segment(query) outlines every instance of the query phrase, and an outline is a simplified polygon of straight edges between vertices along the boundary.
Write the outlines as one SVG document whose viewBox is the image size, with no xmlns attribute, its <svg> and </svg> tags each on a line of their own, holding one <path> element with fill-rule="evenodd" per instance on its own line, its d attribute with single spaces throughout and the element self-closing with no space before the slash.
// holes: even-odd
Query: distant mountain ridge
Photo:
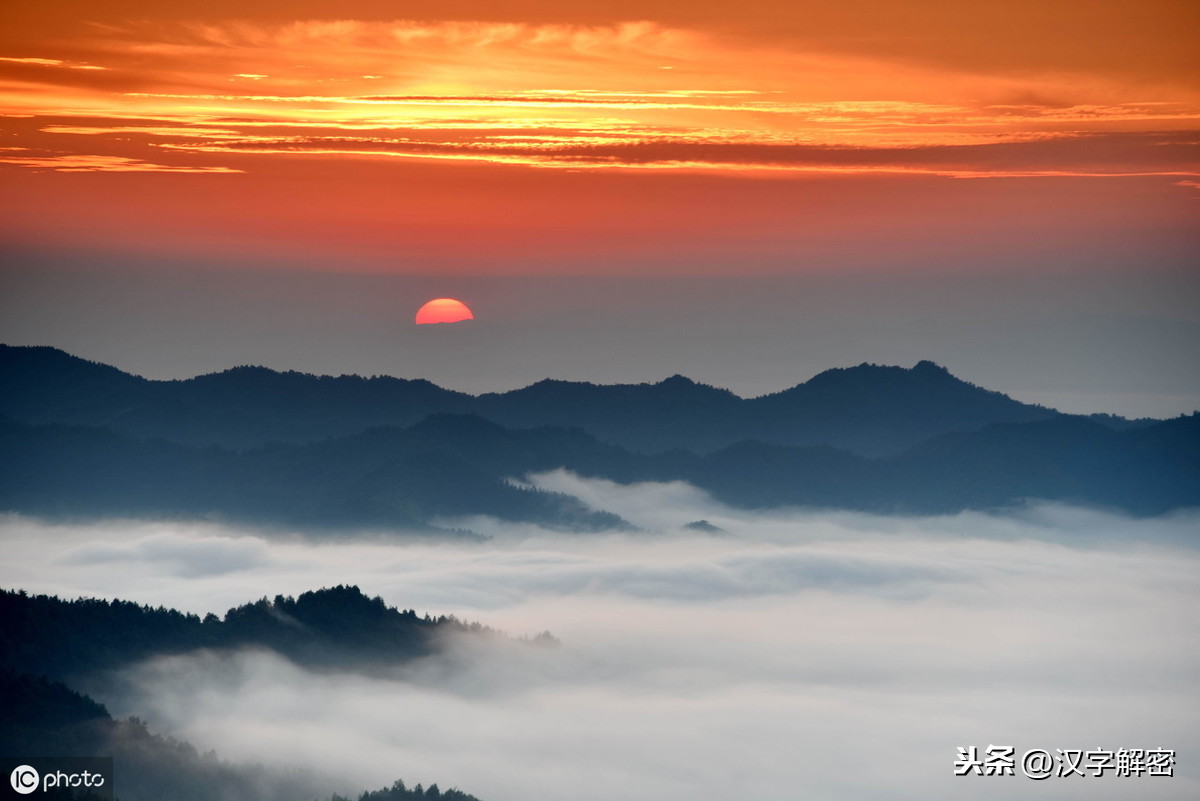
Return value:
<svg viewBox="0 0 1200 801">
<path fill-rule="evenodd" d="M 401 379 L 323 378 L 246 367 L 183 382 L 150 382 L 49 349 L 6 349 L 0 377 L 0 509 L 52 517 L 177 517 L 291 527 L 329 535 L 351 530 L 401 530 L 441 537 L 478 535 L 438 527 L 439 520 L 481 515 L 569 530 L 632 528 L 611 511 L 590 508 L 577 498 L 525 486 L 521 478 L 559 468 L 620 482 L 686 480 L 731 505 L 754 509 L 791 506 L 916 514 L 1005 509 L 1037 499 L 1109 508 L 1142 515 L 1200 506 L 1200 413 L 1160 422 L 1072 416 L 1024 404 L 960 381 L 930 361 L 907 368 L 869 366 L 831 370 L 784 392 L 748 400 L 677 376 L 656 384 L 602 386 L 547 380 L 510 393 L 475 397 Z M 404 425 L 372 423 L 387 416 L 416 420 Z M 292 441 L 276 436 L 282 431 L 308 433 Z M 426 411 L 466 405 L 470 412 Z M 240 442 L 237 448 L 219 444 L 226 436 Z M 664 449 L 679 440 L 699 445 Z"/>
<path fill-rule="evenodd" d="M 726 503 L 747 508 L 795 506 L 916 514 L 1005 509 L 1032 499 L 1098 506 L 1149 515 L 1200 504 L 1200 414 L 1118 432 L 1088 419 L 1063 416 L 1043 421 L 997 424 L 979 431 L 943 435 L 897 456 L 869 458 L 825 446 L 795 447 L 746 440 L 705 455 L 679 450 L 661 454 L 640 454 L 599 441 L 582 430 L 553 427 L 507 429 L 477 416 L 435 415 L 407 429 L 384 427 L 321 443 L 271 445 L 242 452 L 213 448 L 191 448 L 157 440 L 144 441 L 100 428 L 56 425 L 31 426 L 0 420 L 0 509 L 53 517 L 179 517 L 291 527 L 330 534 L 361 529 L 403 530 L 437 536 L 471 536 L 431 526 L 437 519 L 482 515 L 576 531 L 631 527 L 614 513 L 590 509 L 574 497 L 514 485 L 512 479 L 559 468 L 620 482 L 685 480 Z"/>
<path fill-rule="evenodd" d="M 803 383 L 777 393 L 749 399 L 676 375 L 654 384 L 601 385 L 547 379 L 518 390 L 474 396 L 444 389 L 424 380 L 344 375 L 335 378 L 246 366 L 185 380 L 151 381 L 50 348 L 0 345 L 0 413 L 22 423 L 58 423 L 101 426 L 139 437 L 156 437 L 187 445 L 251 448 L 273 441 L 301 443 L 348 435 L 376 426 L 408 427 L 433 414 L 476 414 L 507 427 L 526 428 L 548 425 L 581 428 L 599 439 L 645 454 L 680 449 L 707 453 L 747 439 L 788 446 L 827 445 L 867 456 L 890 455 L 947 432 L 976 430 L 998 422 L 1024 422 L 1055 417 L 1060 413 L 969 384 L 927 360 L 909 369 L 865 364 L 828 370 Z"/>
<path fill-rule="evenodd" d="M 550 429 L 515 432 L 474 416 L 433 416 L 407 429 L 381 427 L 341 438 L 302 444 L 276 443 L 246 451 L 190 447 L 161 440 L 142 440 L 104 428 L 54 424 L 27 427 L 0 417 L 0 509 L 54 517 L 198 518 L 272 526 L 283 525 L 330 533 L 345 529 L 395 529 L 441 537 L 478 537 L 468 532 L 447 530 L 430 524 L 436 518 L 478 513 L 513 520 L 543 522 L 563 529 L 586 530 L 630 527 L 616 515 L 590 510 L 574 497 L 514 485 L 506 479 L 562 466 L 564 462 L 607 463 L 605 454 L 626 452 L 594 441 L 581 432 Z"/>
</svg>

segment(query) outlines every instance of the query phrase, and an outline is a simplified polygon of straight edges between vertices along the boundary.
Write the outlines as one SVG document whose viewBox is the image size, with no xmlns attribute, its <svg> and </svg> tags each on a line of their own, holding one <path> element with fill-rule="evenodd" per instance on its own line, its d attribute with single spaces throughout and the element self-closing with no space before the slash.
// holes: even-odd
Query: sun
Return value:
<svg viewBox="0 0 1200 801">
<path fill-rule="evenodd" d="M 418 310 L 415 316 L 415 324 L 420 325 L 443 323 L 454 323 L 466 320 L 473 320 L 474 316 L 470 308 L 460 301 L 452 298 L 437 298 L 427 302 Z"/>
</svg>

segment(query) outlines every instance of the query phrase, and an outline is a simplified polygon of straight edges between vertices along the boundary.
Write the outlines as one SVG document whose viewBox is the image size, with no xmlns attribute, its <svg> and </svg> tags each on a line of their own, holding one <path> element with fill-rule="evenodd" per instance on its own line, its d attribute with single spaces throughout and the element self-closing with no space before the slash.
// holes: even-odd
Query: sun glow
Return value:
<svg viewBox="0 0 1200 801">
<path fill-rule="evenodd" d="M 474 319 L 473 313 L 465 304 L 458 300 L 450 298 L 437 298 L 427 302 L 418 310 L 415 316 L 415 324 L 420 325 L 447 323 L 454 323 Z"/>
</svg>

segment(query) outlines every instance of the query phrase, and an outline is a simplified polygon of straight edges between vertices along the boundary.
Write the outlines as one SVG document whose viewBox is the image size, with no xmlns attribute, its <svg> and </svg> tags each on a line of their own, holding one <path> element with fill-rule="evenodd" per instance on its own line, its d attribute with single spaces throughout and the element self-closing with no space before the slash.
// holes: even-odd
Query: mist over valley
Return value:
<svg viewBox="0 0 1200 801">
<path fill-rule="evenodd" d="M 1197 792 L 1194 677 L 1200 664 L 1194 606 L 1200 594 L 1196 415 L 1163 421 L 1064 415 L 961 382 L 936 365 L 836 369 L 778 395 L 748 400 L 677 377 L 654 385 L 603 386 L 546 382 L 503 396 L 462 396 L 419 382 L 239 370 L 185 382 L 150 382 L 45 349 L 6 349 L 0 480 L 4 638 L 1 668 L 8 718 L 7 748 L 112 755 L 136 781 L 122 783 L 120 797 L 249 800 L 347 796 L 368 801 L 576 799 L 880 798 L 902 787 L 924 799 L 972 797 L 1011 798 L 1005 782 L 953 776 L 957 747 L 1008 743 L 1017 748 L 1174 748 L 1180 759 L 1174 777 L 1154 783 L 1155 798 L 1190 798 Z M 1121 782 L 1020 779 L 1023 794 L 1048 798 L 1125 798 Z"/>
</svg>

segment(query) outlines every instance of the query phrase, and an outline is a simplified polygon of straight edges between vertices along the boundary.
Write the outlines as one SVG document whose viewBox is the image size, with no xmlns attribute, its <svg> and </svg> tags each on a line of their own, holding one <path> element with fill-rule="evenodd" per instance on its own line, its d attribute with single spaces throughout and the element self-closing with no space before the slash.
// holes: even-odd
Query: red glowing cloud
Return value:
<svg viewBox="0 0 1200 801">
<path fill-rule="evenodd" d="M 427 302 L 418 310 L 415 316 L 415 324 L 420 325 L 442 323 L 454 323 L 466 320 L 473 320 L 474 316 L 471 310 L 465 304 L 458 300 L 450 298 L 438 298 Z"/>
</svg>

